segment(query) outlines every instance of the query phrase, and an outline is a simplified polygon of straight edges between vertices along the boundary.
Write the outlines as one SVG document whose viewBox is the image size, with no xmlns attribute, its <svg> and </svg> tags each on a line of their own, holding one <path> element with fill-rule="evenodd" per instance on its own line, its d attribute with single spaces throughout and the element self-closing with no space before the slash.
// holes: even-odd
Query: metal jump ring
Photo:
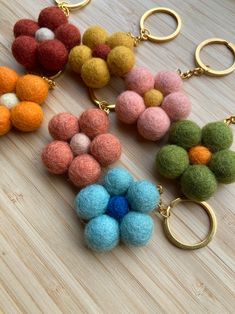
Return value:
<svg viewBox="0 0 235 314">
<path fill-rule="evenodd" d="M 63 3 L 66 3 L 66 7 L 70 10 L 80 9 L 81 8 L 87 5 L 88 5 L 91 0 L 84 0 L 76 4 L 70 4 L 66 2 L 63 1 L 55 0 L 55 2 L 58 6 L 59 5 Z"/>
</svg>

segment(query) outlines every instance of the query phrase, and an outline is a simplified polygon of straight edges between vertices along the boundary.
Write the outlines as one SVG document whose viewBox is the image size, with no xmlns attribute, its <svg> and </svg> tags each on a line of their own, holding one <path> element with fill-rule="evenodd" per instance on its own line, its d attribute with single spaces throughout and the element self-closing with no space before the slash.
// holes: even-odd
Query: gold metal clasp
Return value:
<svg viewBox="0 0 235 314">
<path fill-rule="evenodd" d="M 85 6 L 89 4 L 91 0 L 84 0 L 76 4 L 71 4 L 65 1 L 54 0 L 58 7 L 64 12 L 67 17 L 69 16 L 70 12 L 71 11 L 80 9 Z"/>
<path fill-rule="evenodd" d="M 231 116 L 227 118 L 224 120 L 224 124 L 225 123 L 228 125 L 235 124 L 235 116 Z"/>
<path fill-rule="evenodd" d="M 95 94 L 94 89 L 90 88 L 89 89 L 89 95 L 94 104 L 102 110 L 108 114 L 110 113 L 110 111 L 115 109 L 115 104 L 109 104 L 107 101 L 99 100 Z"/>
</svg>

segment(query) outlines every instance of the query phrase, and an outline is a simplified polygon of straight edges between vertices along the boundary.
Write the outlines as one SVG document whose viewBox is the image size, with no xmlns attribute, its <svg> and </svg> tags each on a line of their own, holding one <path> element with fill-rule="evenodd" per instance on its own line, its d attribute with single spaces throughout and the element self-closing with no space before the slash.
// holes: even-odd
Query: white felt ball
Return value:
<svg viewBox="0 0 235 314">
<path fill-rule="evenodd" d="M 50 29 L 46 28 L 43 27 L 43 28 L 38 29 L 35 34 L 36 39 L 39 43 L 40 42 L 47 40 L 53 40 L 55 38 L 54 31 L 53 33 Z"/>
<path fill-rule="evenodd" d="M 0 104 L 5 106 L 9 109 L 10 109 L 16 105 L 16 104 L 20 102 L 20 101 L 16 95 L 15 93 L 5 93 L 7 94 L 3 94 L 0 98 Z"/>
<path fill-rule="evenodd" d="M 82 133 L 78 133 L 73 136 L 70 142 L 70 146 L 75 156 L 88 153 L 89 151 L 91 141 L 90 140 L 86 135 Z"/>
</svg>

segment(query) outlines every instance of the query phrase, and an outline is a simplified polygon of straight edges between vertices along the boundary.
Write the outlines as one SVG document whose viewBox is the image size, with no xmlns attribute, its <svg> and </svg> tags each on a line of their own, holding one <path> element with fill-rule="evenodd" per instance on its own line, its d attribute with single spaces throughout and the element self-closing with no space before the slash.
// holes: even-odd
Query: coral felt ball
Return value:
<svg viewBox="0 0 235 314">
<path fill-rule="evenodd" d="M 69 168 L 69 178 L 70 180 L 75 186 L 80 187 L 84 187 L 90 184 L 92 184 L 96 182 L 99 178 L 101 174 L 101 168 L 99 164 L 91 155 L 87 154 L 82 154 L 84 155 L 77 156 L 72 162 Z"/>
<path fill-rule="evenodd" d="M 189 158 L 191 163 L 194 164 L 200 164 L 207 165 L 210 161 L 212 157 L 212 153 L 210 152 L 208 148 L 204 147 L 205 146 L 197 145 L 199 146 L 192 147 L 189 151 Z"/>
<path fill-rule="evenodd" d="M 84 63 L 90 59 L 92 58 L 92 50 L 88 47 L 84 45 L 79 45 L 81 46 L 76 46 L 73 48 L 72 49 L 69 54 L 69 59 L 68 61 L 70 66 L 73 71 L 80 74 L 81 73 L 81 69 Z"/>
<path fill-rule="evenodd" d="M 41 11 L 38 20 L 38 25 L 39 23 L 40 27 L 44 27 L 54 30 L 61 25 L 66 23 L 68 22 L 67 18 L 62 10 L 57 7 L 53 6 L 45 8 Z"/>
<path fill-rule="evenodd" d="M 16 95 L 15 93 L 7 93 L 0 96 L 0 105 L 4 105 L 5 106 L 9 109 L 10 109 L 16 105 L 16 104 L 20 102 L 20 101 Z"/>
<path fill-rule="evenodd" d="M 117 246 L 119 242 L 119 225 L 117 221 L 111 217 L 107 215 L 101 215 L 89 221 L 87 225 L 86 224 L 84 233 L 85 239 L 85 241 L 88 247 L 93 250 L 99 252 L 106 252 L 111 250 Z"/>
<path fill-rule="evenodd" d="M 103 186 L 97 184 L 93 184 L 84 188 L 80 191 L 76 197 L 75 202 L 75 207 L 78 217 L 85 220 L 88 220 L 100 215 L 104 214 L 108 206 L 110 196 L 106 190 Z"/>
<path fill-rule="evenodd" d="M 4 106 L 0 106 L 0 136 L 1 136 L 9 132 L 11 128 L 10 112 L 9 109 Z"/>
<path fill-rule="evenodd" d="M 186 150 L 178 146 L 174 145 L 166 145 L 158 152 L 156 160 L 156 164 L 158 172 L 163 176 L 170 179 L 174 179 L 182 175 L 189 165 L 189 160 L 188 155 Z"/>
<path fill-rule="evenodd" d="M 135 92 L 131 91 L 125 91 L 119 95 L 116 101 L 115 111 L 117 115 L 119 120 L 123 122 L 128 124 L 132 124 L 136 122 L 139 116 L 143 113 L 145 109 L 145 105 L 143 99 L 140 95 Z"/>
<path fill-rule="evenodd" d="M 123 168 L 116 167 L 111 169 L 110 169 L 106 174 L 103 182 L 104 186 L 111 196 L 112 195 L 125 195 L 129 187 L 133 181 L 133 177 L 132 176 L 128 171 Z"/>
<path fill-rule="evenodd" d="M 181 90 L 183 83 L 183 82 L 179 74 L 173 71 L 162 71 L 158 73 L 155 78 L 155 89 L 159 90 L 165 95 L 169 94 L 170 93 L 177 92 Z"/>
<path fill-rule="evenodd" d="M 75 46 L 80 44 L 81 40 L 81 36 L 80 32 L 77 27 L 72 24 L 67 23 L 67 24 L 59 26 L 56 30 L 55 33 L 56 38 L 62 42 L 68 50 L 69 50 Z"/>
<path fill-rule="evenodd" d="M 182 191 L 186 197 L 192 200 L 199 201 L 204 201 L 210 198 L 215 192 L 217 188 L 217 182 L 215 176 L 212 172 L 207 166 L 203 165 L 191 165 L 193 166 L 189 166 L 183 174 L 181 178 L 181 185 Z"/>
<path fill-rule="evenodd" d="M 77 117 L 69 113 L 64 112 L 66 113 L 60 113 L 54 116 L 49 122 L 48 126 L 49 132 L 52 137 L 57 140 L 62 140 L 66 141 L 71 139 L 75 134 L 79 132 L 79 128 L 78 119 Z"/>
<path fill-rule="evenodd" d="M 14 30 L 14 36 L 17 37 L 23 35 L 29 36 L 33 37 L 38 29 L 39 29 L 39 27 L 38 23 L 32 20 L 28 19 L 22 19 L 18 21 L 17 21 L 14 27 L 13 32 Z"/>
<path fill-rule="evenodd" d="M 154 210 L 158 206 L 160 199 L 160 195 L 159 191 L 155 185 L 148 181 L 144 180 L 141 181 L 133 182 L 130 186 L 127 193 L 127 198 L 129 203 L 132 210 L 145 213 L 148 213 Z"/>
<path fill-rule="evenodd" d="M 89 47 L 89 48 L 93 49 L 97 46 L 103 44 L 105 44 L 108 37 L 108 34 L 106 30 L 99 26 L 93 26 L 89 28 L 84 32 L 82 40 L 83 44 Z"/>
<path fill-rule="evenodd" d="M 151 238 L 154 230 L 154 223 L 152 218 L 148 215 L 141 213 L 133 212 L 129 212 L 123 219 L 120 226 L 120 234 L 122 242 L 126 244 L 126 245 L 135 246 L 141 246 L 146 245 Z"/>
<path fill-rule="evenodd" d="M 19 78 L 16 85 L 16 93 L 19 98 L 23 101 L 29 101 L 41 104 L 44 102 L 48 95 L 49 87 L 48 83 L 42 78 L 36 75 L 27 74 Z"/>
<path fill-rule="evenodd" d="M 191 111 L 191 103 L 189 99 L 184 93 L 180 92 L 174 92 L 165 97 L 162 104 L 162 109 L 164 109 L 172 121 L 182 120 L 183 119 L 187 118 Z"/>
<path fill-rule="evenodd" d="M 99 109 L 89 109 L 83 112 L 79 119 L 79 124 L 81 132 L 85 133 L 86 135 L 92 139 L 96 137 L 98 135 L 109 132 L 108 131 L 109 125 L 109 120 L 106 113 Z"/>
<path fill-rule="evenodd" d="M 21 36 L 17 38 L 13 41 L 12 48 L 12 52 L 15 59 L 22 65 L 26 68 L 28 69 L 32 69 L 36 67 L 37 66 L 37 62 L 36 53 L 38 47 L 38 43 L 36 41 L 33 37 L 25 36 Z"/>
<path fill-rule="evenodd" d="M 93 56 L 97 58 L 100 58 L 106 60 L 108 56 L 109 52 L 110 54 L 111 49 L 108 45 L 104 44 L 99 44 L 101 45 L 96 46 L 94 50 L 93 51 Z"/>
<path fill-rule="evenodd" d="M 117 76 L 121 76 L 121 77 L 125 75 L 132 69 L 135 64 L 135 56 L 132 50 L 131 49 L 124 46 L 118 46 L 111 50 L 111 51 L 108 56 L 107 60 L 108 66 L 112 74 Z"/>
<path fill-rule="evenodd" d="M 129 212 L 129 204 L 125 196 L 114 196 L 110 198 L 107 208 L 106 214 L 120 222 L 125 215 Z"/>
<path fill-rule="evenodd" d="M 215 174 L 216 178 L 219 182 L 225 183 L 227 184 L 235 182 L 235 152 L 230 150 L 225 149 L 227 150 L 222 150 L 214 154 L 209 165 L 209 167 L 214 174 Z"/>
<path fill-rule="evenodd" d="M 154 88 L 154 77 L 151 72 L 147 69 L 143 67 L 136 67 L 130 71 L 127 75 L 125 79 L 125 84 L 127 89 L 132 90 L 141 95 Z"/>
<path fill-rule="evenodd" d="M 107 166 L 112 164 L 118 160 L 120 158 L 121 154 L 121 144 L 118 138 L 115 136 L 111 134 L 107 133 L 108 134 L 103 134 L 99 135 L 92 141 L 90 149 L 91 153 L 96 160 L 103 166 Z"/>
<path fill-rule="evenodd" d="M 1 66 L 0 69 L 0 95 L 7 93 L 9 93 L 15 91 L 16 84 L 19 77 L 17 73 L 13 70 L 7 67 Z"/>
<path fill-rule="evenodd" d="M 72 138 L 70 142 L 70 146 L 72 150 L 74 155 L 77 156 L 83 154 L 85 154 L 89 152 L 90 144 L 91 142 L 88 136 L 82 133 L 76 133 Z"/>
<path fill-rule="evenodd" d="M 169 129 L 170 125 L 170 120 L 168 116 L 163 109 L 162 109 L 158 107 L 149 107 L 141 114 L 137 122 L 137 124 L 138 130 L 142 137 L 148 140 L 155 141 L 156 141 L 162 138 L 166 133 Z"/>
<path fill-rule="evenodd" d="M 128 48 L 133 49 L 134 47 L 134 42 L 133 38 L 130 37 L 128 33 L 122 32 L 115 32 L 108 38 L 106 42 L 108 46 L 112 49 L 118 46 L 124 46 Z"/>
<path fill-rule="evenodd" d="M 84 63 L 81 69 L 81 76 L 83 80 L 88 87 L 95 88 L 101 88 L 107 85 L 110 79 L 110 75 L 108 67 L 106 63 L 103 59 L 97 58 L 92 58 L 90 59 Z"/>
<path fill-rule="evenodd" d="M 60 141 L 54 141 L 50 143 L 49 143 L 44 149 L 41 156 L 43 162 L 48 171 L 54 174 L 62 174 L 68 171 L 68 169 L 73 159 L 73 155 L 71 150 L 69 146 L 66 142 Z"/>
<path fill-rule="evenodd" d="M 144 102 L 147 107 L 149 107 L 160 106 L 163 100 L 163 94 L 159 91 L 155 89 L 152 89 L 148 91 L 144 94 Z"/>
<path fill-rule="evenodd" d="M 23 132 L 30 132 L 34 131 L 40 127 L 43 120 L 43 116 L 44 116 L 41 106 L 33 102 L 24 101 L 19 103 L 16 106 L 11 109 L 11 120 L 14 127 Z"/>
</svg>

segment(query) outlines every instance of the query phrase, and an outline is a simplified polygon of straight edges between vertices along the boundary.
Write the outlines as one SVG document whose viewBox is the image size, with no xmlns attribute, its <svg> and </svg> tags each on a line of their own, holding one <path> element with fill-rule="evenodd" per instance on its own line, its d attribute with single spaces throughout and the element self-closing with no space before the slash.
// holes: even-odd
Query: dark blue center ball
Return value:
<svg viewBox="0 0 235 314">
<path fill-rule="evenodd" d="M 118 221 L 120 221 L 129 211 L 129 205 L 127 200 L 126 197 L 122 196 L 114 196 L 110 198 L 107 209 L 106 214 L 112 217 Z"/>
</svg>

